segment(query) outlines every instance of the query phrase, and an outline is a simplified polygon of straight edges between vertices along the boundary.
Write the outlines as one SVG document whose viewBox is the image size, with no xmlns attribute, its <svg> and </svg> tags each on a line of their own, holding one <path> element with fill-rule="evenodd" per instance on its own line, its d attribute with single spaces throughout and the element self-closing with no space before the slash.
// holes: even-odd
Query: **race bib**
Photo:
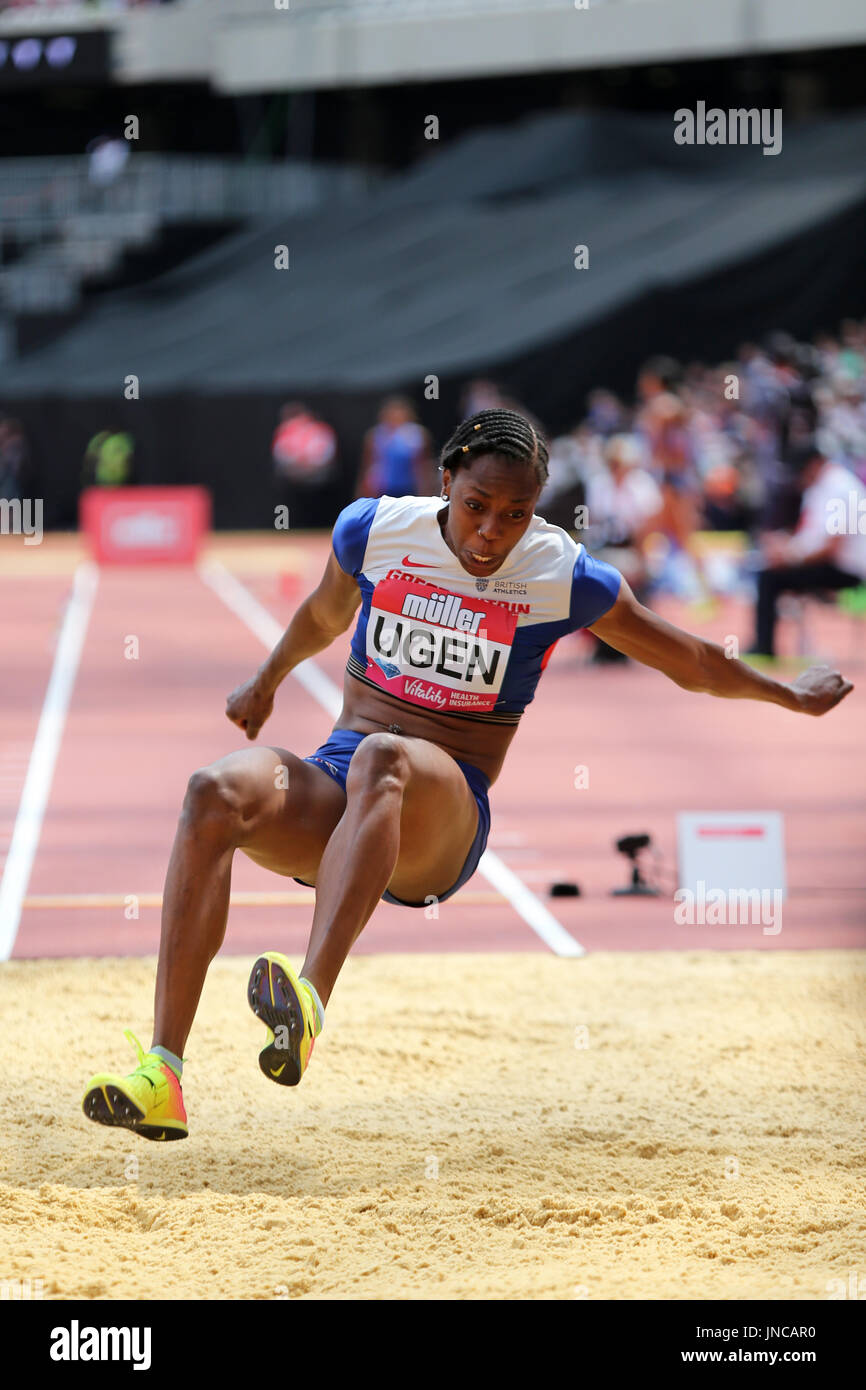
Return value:
<svg viewBox="0 0 866 1390">
<path fill-rule="evenodd" d="M 427 708 L 467 712 L 492 710 L 499 695 L 517 624 L 517 615 L 493 601 L 454 594 L 441 586 L 389 576 L 375 585 L 366 630 L 367 678 L 393 696 Z"/>
</svg>

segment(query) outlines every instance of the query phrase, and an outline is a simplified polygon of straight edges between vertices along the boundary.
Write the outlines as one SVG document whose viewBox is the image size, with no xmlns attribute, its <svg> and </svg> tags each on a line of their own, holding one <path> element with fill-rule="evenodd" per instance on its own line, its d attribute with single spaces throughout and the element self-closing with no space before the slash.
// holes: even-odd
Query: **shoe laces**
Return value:
<svg viewBox="0 0 866 1390">
<path fill-rule="evenodd" d="M 139 1066 L 143 1066 L 145 1061 L 146 1054 L 142 1045 L 136 1036 L 131 1030 L 127 1029 L 124 1033 L 124 1037 L 135 1047 L 138 1055 L 138 1060 Z"/>
<path fill-rule="evenodd" d="M 157 1090 L 157 1083 L 149 1073 L 155 1070 L 158 1074 L 161 1082 L 165 1084 L 166 1078 L 167 1064 L 159 1057 L 146 1053 L 138 1038 L 131 1030 L 125 1030 L 124 1036 L 136 1049 L 138 1056 L 138 1066 L 136 1070 Z M 152 1060 L 148 1062 L 148 1056 L 152 1056 Z"/>
</svg>

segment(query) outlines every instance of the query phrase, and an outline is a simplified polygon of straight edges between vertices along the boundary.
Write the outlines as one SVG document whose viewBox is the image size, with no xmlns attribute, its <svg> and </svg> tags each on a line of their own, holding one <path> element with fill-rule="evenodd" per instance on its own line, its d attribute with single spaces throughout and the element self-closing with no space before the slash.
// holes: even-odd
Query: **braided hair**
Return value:
<svg viewBox="0 0 866 1390">
<path fill-rule="evenodd" d="M 499 408 L 483 410 L 469 417 L 460 424 L 443 447 L 440 457 L 440 470 L 448 469 L 453 473 L 461 467 L 468 467 L 475 458 L 484 455 L 498 455 L 506 459 L 528 463 L 534 468 L 539 486 L 543 486 L 548 477 L 548 449 L 546 441 L 525 416 L 511 410 Z"/>
</svg>

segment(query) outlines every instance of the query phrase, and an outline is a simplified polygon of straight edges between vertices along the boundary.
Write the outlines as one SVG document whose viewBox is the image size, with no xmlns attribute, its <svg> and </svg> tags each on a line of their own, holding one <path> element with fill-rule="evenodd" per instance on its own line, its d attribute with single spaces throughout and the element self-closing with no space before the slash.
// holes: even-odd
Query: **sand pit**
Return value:
<svg viewBox="0 0 866 1390">
<path fill-rule="evenodd" d="M 546 955 L 361 957 L 347 963 L 311 1068 L 296 1092 L 269 1085 L 255 1065 L 261 1031 L 244 1003 L 250 958 L 223 958 L 213 967 L 190 1043 L 184 1086 L 192 1137 L 162 1146 L 89 1124 L 78 1109 L 83 1086 L 92 1070 L 133 1065 L 121 1030 L 130 1025 L 148 1044 L 153 960 L 12 962 L 0 968 L 7 1117 L 0 1136 L 0 1279 L 42 1280 L 46 1298 L 714 1298 L 827 1299 L 828 1281 L 866 1275 L 864 1092 L 864 953 L 727 953 L 601 955 L 565 962 Z"/>
</svg>

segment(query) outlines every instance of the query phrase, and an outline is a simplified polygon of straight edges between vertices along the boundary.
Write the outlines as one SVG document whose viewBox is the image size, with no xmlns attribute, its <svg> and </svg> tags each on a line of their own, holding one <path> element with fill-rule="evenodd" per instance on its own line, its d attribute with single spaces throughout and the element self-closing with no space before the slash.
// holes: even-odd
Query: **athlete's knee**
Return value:
<svg viewBox="0 0 866 1390">
<path fill-rule="evenodd" d="M 230 831 L 235 828 L 240 828 L 243 818 L 244 798 L 234 776 L 216 763 L 193 771 L 189 779 L 183 806 L 183 815 L 200 828 L 210 826 Z"/>
<path fill-rule="evenodd" d="M 359 745 L 350 763 L 346 786 L 347 795 L 367 789 L 374 789 L 380 793 L 389 789 L 400 789 L 406 786 L 410 770 L 410 763 L 404 739 L 388 731 L 367 735 Z"/>
</svg>

